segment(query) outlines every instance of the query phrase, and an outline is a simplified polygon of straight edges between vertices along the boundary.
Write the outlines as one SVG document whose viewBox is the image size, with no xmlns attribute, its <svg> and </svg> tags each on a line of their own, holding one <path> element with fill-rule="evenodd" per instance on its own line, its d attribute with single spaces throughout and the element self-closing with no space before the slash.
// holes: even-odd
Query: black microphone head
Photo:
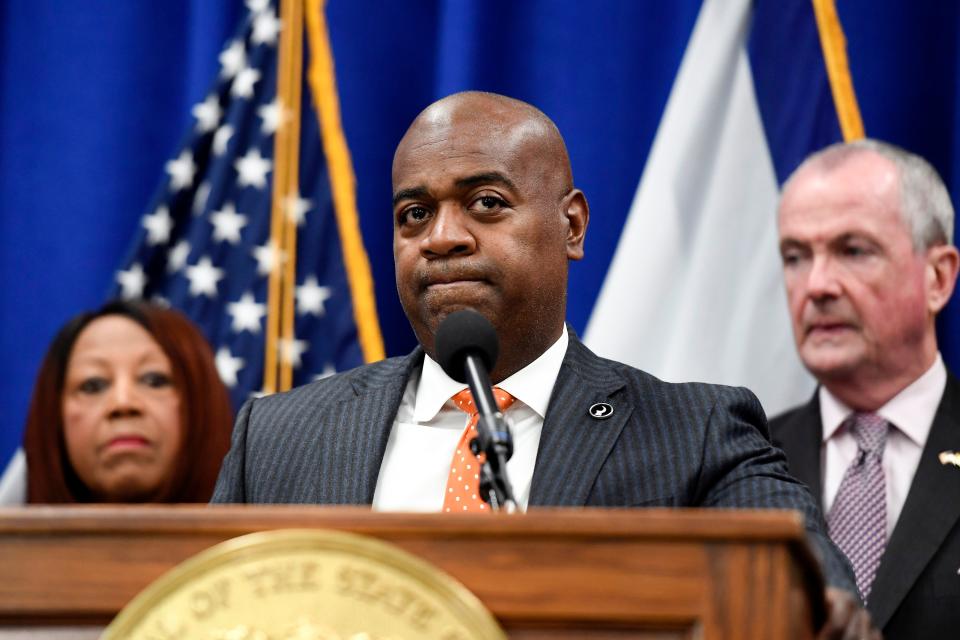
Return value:
<svg viewBox="0 0 960 640">
<path fill-rule="evenodd" d="M 467 382 L 465 371 L 465 361 L 468 354 L 478 357 L 482 360 L 488 372 L 493 370 L 497 360 L 499 348 L 499 341 L 495 329 L 485 317 L 476 311 L 466 309 L 452 313 L 441 321 L 435 337 L 435 346 L 438 363 L 449 377 L 461 383 Z"/>
</svg>

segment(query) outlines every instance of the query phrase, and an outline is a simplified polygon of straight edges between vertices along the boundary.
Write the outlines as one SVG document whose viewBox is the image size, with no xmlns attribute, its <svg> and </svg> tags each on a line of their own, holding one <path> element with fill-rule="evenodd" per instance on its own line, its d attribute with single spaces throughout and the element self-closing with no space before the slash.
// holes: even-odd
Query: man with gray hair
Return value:
<svg viewBox="0 0 960 640">
<path fill-rule="evenodd" d="M 888 639 L 942 638 L 960 628 L 960 383 L 946 369 L 937 347 L 935 317 L 952 295 L 960 261 L 953 243 L 953 210 L 947 191 L 934 169 L 921 158 L 889 144 L 868 140 L 831 146 L 807 159 L 785 184 L 779 210 L 779 239 L 787 296 L 797 349 L 806 367 L 821 383 L 810 402 L 770 421 L 774 442 L 786 452 L 791 470 L 821 499 L 831 536 L 853 563 L 859 589 L 876 624 Z"/>
</svg>

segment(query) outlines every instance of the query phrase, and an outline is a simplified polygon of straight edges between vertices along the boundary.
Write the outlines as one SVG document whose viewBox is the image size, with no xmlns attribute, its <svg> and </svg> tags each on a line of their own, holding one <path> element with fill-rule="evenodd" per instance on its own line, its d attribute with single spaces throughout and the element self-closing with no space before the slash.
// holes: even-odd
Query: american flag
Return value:
<svg viewBox="0 0 960 640">
<path fill-rule="evenodd" d="M 290 259 L 270 242 L 274 137 L 287 115 L 277 97 L 278 47 L 282 25 L 274 4 L 267 0 L 247 0 L 248 10 L 235 36 L 219 55 L 220 72 L 206 98 L 192 108 L 193 122 L 180 148 L 165 166 L 165 174 L 138 231 L 130 255 L 116 275 L 115 296 L 156 300 L 183 311 L 202 328 L 214 349 L 218 371 L 231 392 L 235 407 L 263 388 L 266 320 L 268 309 L 268 276 L 280 260 Z M 303 83 L 298 195 L 286 197 L 286 213 L 297 221 L 297 235 L 294 338 L 280 344 L 280 352 L 293 366 L 295 386 L 364 363 L 334 207 L 318 121 L 308 83 Z"/>
</svg>

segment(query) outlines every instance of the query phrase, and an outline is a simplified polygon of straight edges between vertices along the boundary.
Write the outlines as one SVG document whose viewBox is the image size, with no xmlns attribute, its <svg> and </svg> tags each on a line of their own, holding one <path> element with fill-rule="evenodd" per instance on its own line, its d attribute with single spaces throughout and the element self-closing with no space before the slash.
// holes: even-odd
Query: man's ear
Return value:
<svg viewBox="0 0 960 640">
<path fill-rule="evenodd" d="M 566 250 L 568 259 L 573 260 L 581 260 L 584 255 L 584 239 L 589 220 L 589 206 L 583 192 L 578 189 L 574 188 L 564 197 L 561 203 L 561 210 L 567 222 Z"/>
<path fill-rule="evenodd" d="M 926 272 L 928 312 L 935 316 L 947 303 L 953 292 L 960 267 L 960 256 L 956 247 L 949 245 L 937 245 L 927 249 L 927 268 Z"/>
</svg>

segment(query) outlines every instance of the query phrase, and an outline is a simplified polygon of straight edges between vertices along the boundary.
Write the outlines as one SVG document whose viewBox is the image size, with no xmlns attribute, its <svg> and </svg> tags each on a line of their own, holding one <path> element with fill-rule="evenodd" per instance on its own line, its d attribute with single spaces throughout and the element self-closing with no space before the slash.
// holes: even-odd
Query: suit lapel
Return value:
<svg viewBox="0 0 960 640">
<path fill-rule="evenodd" d="M 607 363 L 590 352 L 571 331 L 569 345 L 554 388 L 544 422 L 532 482 L 530 500 L 530 506 L 584 506 L 604 461 L 608 456 L 634 407 L 614 396 L 625 385 L 624 381 Z M 592 404 L 605 402 L 613 406 L 613 412 L 608 419 L 592 418 L 589 411 Z"/>
<path fill-rule="evenodd" d="M 941 451 L 960 451 L 960 383 L 949 373 L 947 384 L 906 500 L 888 544 L 870 594 L 869 608 L 876 624 L 881 628 L 888 622 L 960 516 L 960 502 L 956 498 L 960 493 L 960 467 L 941 464 L 938 457 Z"/>
<path fill-rule="evenodd" d="M 790 471 L 792 475 L 806 484 L 819 505 L 823 503 L 821 474 L 821 447 L 823 430 L 819 402 L 819 392 L 815 391 L 812 399 L 796 413 L 778 434 L 780 442 L 777 443 L 788 453 Z"/>
<path fill-rule="evenodd" d="M 377 370 L 352 381 L 355 395 L 332 406 L 320 408 L 337 436 L 329 439 L 318 483 L 319 503 L 350 504 L 371 504 L 390 433 L 407 383 L 411 374 L 422 362 L 422 351 L 418 348 L 410 355 L 392 362 L 387 362 Z"/>
</svg>

